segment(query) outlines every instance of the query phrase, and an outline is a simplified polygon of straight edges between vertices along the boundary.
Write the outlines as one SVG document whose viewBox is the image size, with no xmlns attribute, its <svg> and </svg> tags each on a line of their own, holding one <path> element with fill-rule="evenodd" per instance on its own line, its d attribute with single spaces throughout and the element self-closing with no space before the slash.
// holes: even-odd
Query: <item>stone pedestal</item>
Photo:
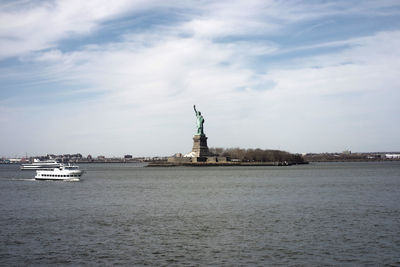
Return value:
<svg viewBox="0 0 400 267">
<path fill-rule="evenodd" d="M 226 157 L 223 157 L 210 153 L 207 143 L 207 137 L 203 134 L 199 135 L 195 135 L 193 138 L 193 145 L 192 152 L 188 154 L 184 157 L 180 156 L 169 157 L 165 166 L 216 166 L 221 165 L 219 166 L 224 166 L 230 163 L 230 159 Z"/>
<path fill-rule="evenodd" d="M 208 138 L 204 135 L 195 135 L 193 138 L 194 143 L 193 144 L 192 152 L 196 153 L 195 154 L 195 157 L 201 158 L 211 156 L 211 154 L 209 151 L 207 144 L 207 140 Z"/>
</svg>

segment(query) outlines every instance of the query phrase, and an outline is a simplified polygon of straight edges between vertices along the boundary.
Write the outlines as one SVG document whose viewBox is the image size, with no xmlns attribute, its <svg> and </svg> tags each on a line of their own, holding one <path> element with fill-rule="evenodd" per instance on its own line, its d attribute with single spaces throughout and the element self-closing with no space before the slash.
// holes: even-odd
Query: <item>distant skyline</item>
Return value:
<svg viewBox="0 0 400 267">
<path fill-rule="evenodd" d="M 76 153 L 111 156 L 130 154 L 134 156 L 162 156 L 191 152 L 196 126 L 194 103 L 205 119 L 204 127 L 209 147 L 229 147 L 279 149 L 294 153 L 356 151 L 400 151 L 399 135 L 400 129 L 400 1 L 394 1 L 182 1 L 132 1 L 128 0 L 100 1 L 40 1 L 0 1 L 0 156 L 15 156 Z"/>
</svg>

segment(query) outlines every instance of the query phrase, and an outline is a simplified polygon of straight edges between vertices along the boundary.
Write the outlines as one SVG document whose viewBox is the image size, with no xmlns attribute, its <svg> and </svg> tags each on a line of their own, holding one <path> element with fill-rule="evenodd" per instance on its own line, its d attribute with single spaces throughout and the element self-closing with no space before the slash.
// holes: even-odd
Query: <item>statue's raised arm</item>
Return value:
<svg viewBox="0 0 400 267">
<path fill-rule="evenodd" d="M 196 106 L 194 105 L 193 107 L 196 114 L 197 114 Z"/>
</svg>

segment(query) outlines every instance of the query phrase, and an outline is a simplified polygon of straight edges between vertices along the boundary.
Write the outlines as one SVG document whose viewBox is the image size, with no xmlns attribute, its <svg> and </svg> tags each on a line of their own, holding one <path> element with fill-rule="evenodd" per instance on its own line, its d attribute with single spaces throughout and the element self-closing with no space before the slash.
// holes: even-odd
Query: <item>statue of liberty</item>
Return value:
<svg viewBox="0 0 400 267">
<path fill-rule="evenodd" d="M 194 110 L 196 115 L 197 121 L 197 134 L 195 135 L 204 135 L 204 130 L 203 125 L 205 121 L 200 111 L 197 111 L 195 105 L 194 106 Z"/>
</svg>

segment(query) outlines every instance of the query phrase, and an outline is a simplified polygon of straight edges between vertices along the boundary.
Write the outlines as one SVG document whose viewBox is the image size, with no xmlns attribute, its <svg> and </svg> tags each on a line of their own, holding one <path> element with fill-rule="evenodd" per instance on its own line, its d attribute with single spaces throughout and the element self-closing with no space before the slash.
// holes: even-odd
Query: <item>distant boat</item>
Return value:
<svg viewBox="0 0 400 267">
<path fill-rule="evenodd" d="M 35 180 L 51 180 L 70 181 L 79 181 L 83 173 L 84 172 L 78 168 L 80 167 L 73 165 L 66 165 L 62 164 L 60 167 L 51 169 L 41 170 L 37 170 L 36 173 Z"/>
<path fill-rule="evenodd" d="M 21 164 L 20 170 L 33 170 L 46 169 L 50 169 L 59 167 L 63 164 L 61 163 L 59 163 L 55 160 L 47 160 L 41 161 L 38 159 L 34 159 L 33 163 Z"/>
</svg>

